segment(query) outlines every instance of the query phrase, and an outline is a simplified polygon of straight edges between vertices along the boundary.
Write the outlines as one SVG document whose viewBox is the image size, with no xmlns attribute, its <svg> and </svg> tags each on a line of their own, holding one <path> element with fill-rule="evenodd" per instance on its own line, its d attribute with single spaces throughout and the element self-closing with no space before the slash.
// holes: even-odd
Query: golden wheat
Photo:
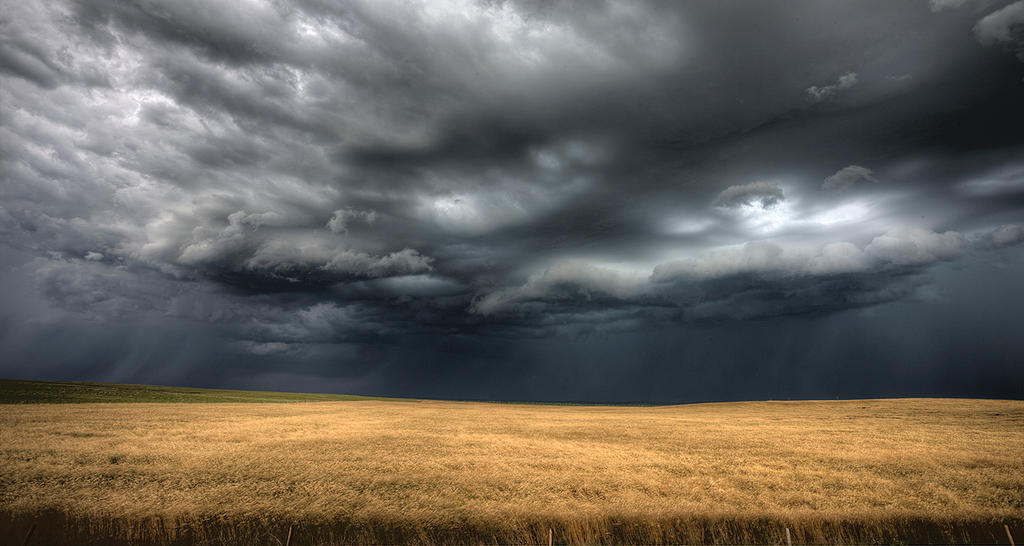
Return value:
<svg viewBox="0 0 1024 546">
<path fill-rule="evenodd" d="M 796 540 L 880 540 L 899 534 L 898 526 L 930 524 L 948 535 L 957 523 L 1020 528 L 1024 509 L 1024 402 L 969 400 L 876 400 L 870 401 L 729 403 L 650 408 L 541 406 L 440 402 L 338 402 L 261 405 L 92 404 L 3 406 L 0 410 L 3 476 L 0 491 L 0 509 L 10 522 L 37 522 L 84 535 L 111 534 L 126 542 L 195 542 L 198 537 L 227 543 L 257 543 L 298 523 L 308 543 L 349 542 L 547 543 L 549 528 L 562 543 L 783 541 L 782 526 L 792 526 Z"/>
</svg>

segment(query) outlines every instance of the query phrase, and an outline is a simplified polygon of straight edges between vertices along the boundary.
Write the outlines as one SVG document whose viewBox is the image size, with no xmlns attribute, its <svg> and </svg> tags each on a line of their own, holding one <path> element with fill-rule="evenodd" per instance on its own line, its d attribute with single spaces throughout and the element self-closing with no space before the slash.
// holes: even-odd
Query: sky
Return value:
<svg viewBox="0 0 1024 546">
<path fill-rule="evenodd" d="M 0 5 L 0 377 L 475 400 L 672 403 L 737 400 L 925 397 L 1024 399 L 1024 1 L 971 0 L 720 2 L 481 0 L 24 0 Z"/>
</svg>

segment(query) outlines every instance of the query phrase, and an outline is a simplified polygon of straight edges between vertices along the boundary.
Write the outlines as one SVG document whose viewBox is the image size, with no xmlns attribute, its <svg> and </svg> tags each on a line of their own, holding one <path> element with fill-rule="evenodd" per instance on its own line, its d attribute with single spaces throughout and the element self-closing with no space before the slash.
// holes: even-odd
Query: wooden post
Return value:
<svg viewBox="0 0 1024 546">
<path fill-rule="evenodd" d="M 292 540 L 293 529 L 294 525 L 290 525 L 289 528 L 285 546 L 290 546 L 291 538 Z"/>
<path fill-rule="evenodd" d="M 1010 543 L 1011 546 L 1015 546 L 1015 544 L 1012 536 L 1008 526 L 1007 524 L 1004 524 L 1004 529 L 1009 539 Z"/>
<path fill-rule="evenodd" d="M 788 527 L 784 530 L 786 531 L 786 536 L 787 546 L 792 546 L 790 531 Z"/>
<path fill-rule="evenodd" d="M 552 546 L 553 544 L 553 529 L 551 528 L 549 528 L 549 539 L 548 546 Z"/>
<path fill-rule="evenodd" d="M 30 528 L 24 539 L 23 546 L 27 546 L 36 528 L 36 524 L 33 524 Z"/>
</svg>

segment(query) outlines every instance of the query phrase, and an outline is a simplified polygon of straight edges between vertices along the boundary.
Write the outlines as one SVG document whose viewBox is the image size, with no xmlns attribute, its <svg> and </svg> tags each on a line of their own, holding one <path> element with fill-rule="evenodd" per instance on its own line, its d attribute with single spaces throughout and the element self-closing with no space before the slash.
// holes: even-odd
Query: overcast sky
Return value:
<svg viewBox="0 0 1024 546">
<path fill-rule="evenodd" d="M 793 398 L 944 397 L 1024 398 L 1024 0 L 713 2 L 436 0 L 24 0 L 0 3 L 0 377 L 77 380 L 458 399 L 679 402 Z"/>
</svg>

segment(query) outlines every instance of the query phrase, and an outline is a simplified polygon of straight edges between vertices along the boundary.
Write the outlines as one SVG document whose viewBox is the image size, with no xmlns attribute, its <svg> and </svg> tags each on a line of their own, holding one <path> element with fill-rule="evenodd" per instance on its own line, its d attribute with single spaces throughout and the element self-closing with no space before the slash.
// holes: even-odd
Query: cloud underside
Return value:
<svg viewBox="0 0 1024 546">
<path fill-rule="evenodd" d="M 739 248 L 719 250 L 698 259 L 678 260 L 659 265 L 647 277 L 577 262 L 564 262 L 551 267 L 542 274 L 533 276 L 522 286 L 481 296 L 474 300 L 469 312 L 481 315 L 523 315 L 539 313 L 572 313 L 575 308 L 605 309 L 634 307 L 667 310 L 654 314 L 679 320 L 740 320 L 770 316 L 827 312 L 893 301 L 911 294 L 919 283 L 915 276 L 924 267 L 939 261 L 954 261 L 968 252 L 970 245 L 961 234 L 954 232 L 939 234 L 923 229 L 895 229 L 875 239 L 863 249 L 846 242 L 828 244 L 815 253 L 786 251 L 777 242 L 765 241 L 748 243 Z"/>
<path fill-rule="evenodd" d="M 241 337 L 263 342 L 311 343 L 377 339 L 384 341 L 401 335 L 438 333 L 506 336 L 576 336 L 596 331 L 632 331 L 681 322 L 730 322 L 778 316 L 831 313 L 911 298 L 926 281 L 928 268 L 936 263 L 958 260 L 976 248 L 957 232 L 936 233 L 926 229 L 893 229 L 862 248 L 847 242 L 831 243 L 813 252 L 789 250 L 770 240 L 714 251 L 698 259 L 676 260 L 659 265 L 648 275 L 578 262 L 560 262 L 516 287 L 482 290 L 447 282 L 430 273 L 422 258 L 410 252 L 376 259 L 356 256 L 337 261 L 336 268 L 362 271 L 365 279 L 323 283 L 320 292 L 308 293 L 309 281 L 297 294 L 282 291 L 288 285 L 268 269 L 234 270 L 233 286 L 263 287 L 258 294 L 226 293 L 211 282 L 176 280 L 152 269 L 118 266 L 93 259 L 39 258 L 32 266 L 41 293 L 61 307 L 117 320 L 144 311 L 235 326 Z M 1021 225 L 1009 225 L 997 230 L 988 237 L 995 248 L 1019 244 L 1024 237 Z M 394 275 L 388 278 L 373 274 L 375 267 Z M 215 280 L 216 267 L 206 274 Z"/>
</svg>

